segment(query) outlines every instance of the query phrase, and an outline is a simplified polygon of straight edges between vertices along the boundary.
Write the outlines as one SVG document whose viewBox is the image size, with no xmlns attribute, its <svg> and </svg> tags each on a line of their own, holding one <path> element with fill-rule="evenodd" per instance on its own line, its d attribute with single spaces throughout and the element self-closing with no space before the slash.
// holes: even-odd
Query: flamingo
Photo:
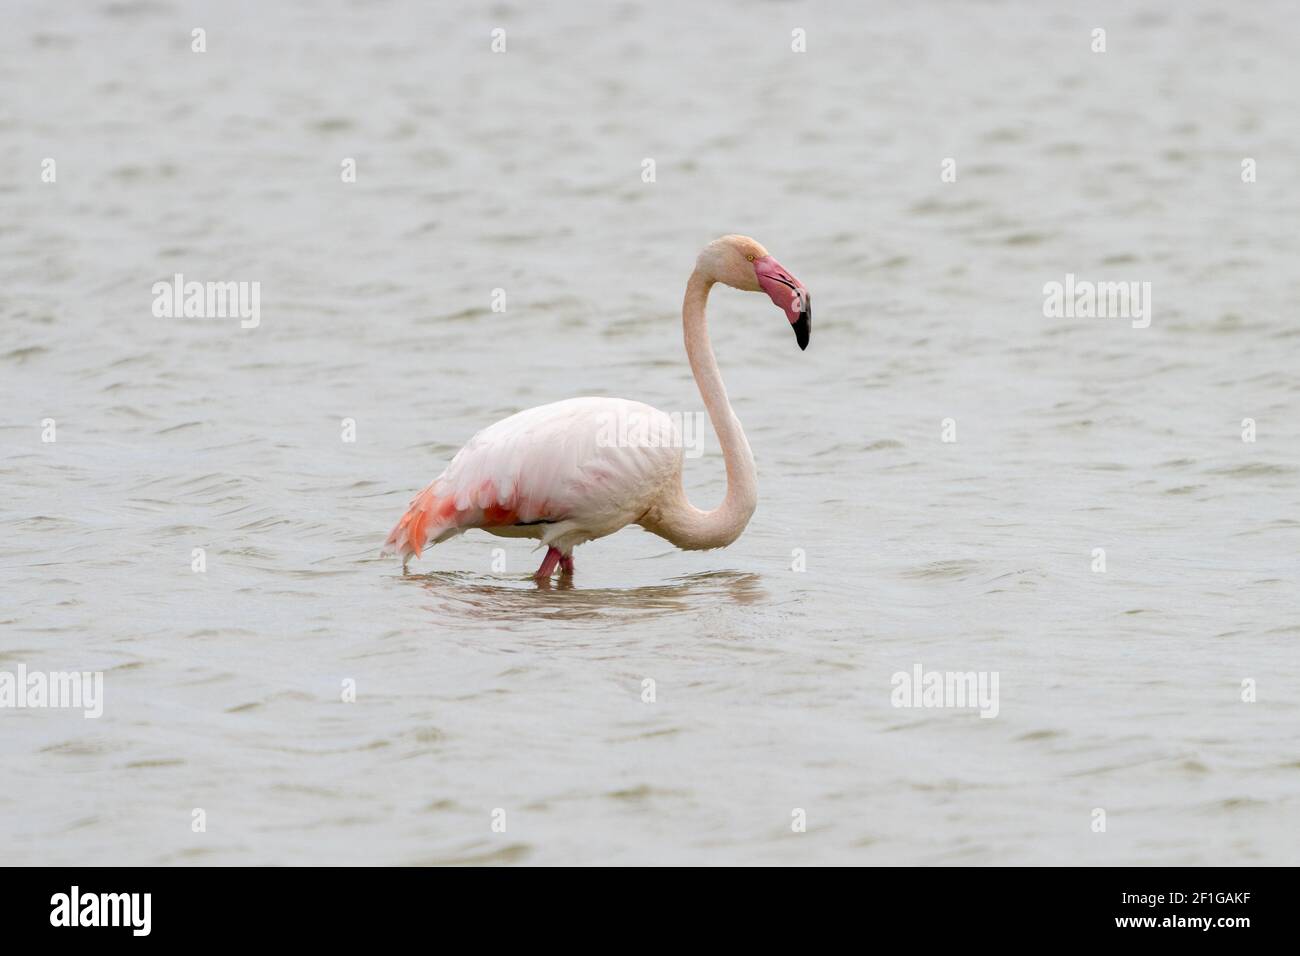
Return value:
<svg viewBox="0 0 1300 956">
<path fill-rule="evenodd" d="M 401 555 L 404 573 L 430 540 L 437 544 L 475 527 L 499 536 L 533 538 L 548 548 L 534 579 L 547 584 L 558 566 L 562 575 L 572 575 L 574 547 L 635 524 L 688 551 L 727 547 L 744 531 L 757 505 L 757 480 L 753 456 L 742 427 L 731 407 L 709 339 L 705 311 L 710 288 L 719 282 L 740 290 L 766 293 L 791 322 L 799 349 L 806 349 L 810 338 L 811 308 L 808 290 L 753 238 L 728 234 L 704 246 L 686 286 L 682 314 L 686 355 L 723 453 L 727 482 L 722 504 L 707 512 L 691 505 L 682 483 L 683 451 L 680 440 L 659 440 L 679 433 L 670 415 L 641 402 L 611 397 L 577 397 L 520 411 L 478 432 L 454 457 L 446 469 L 415 497 L 386 540 L 383 553 Z"/>
</svg>

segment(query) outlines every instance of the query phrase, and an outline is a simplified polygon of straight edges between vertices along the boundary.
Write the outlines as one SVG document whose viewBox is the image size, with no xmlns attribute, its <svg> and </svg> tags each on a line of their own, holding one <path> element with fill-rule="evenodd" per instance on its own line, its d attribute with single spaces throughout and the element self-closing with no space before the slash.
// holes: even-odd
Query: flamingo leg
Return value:
<svg viewBox="0 0 1300 956">
<path fill-rule="evenodd" d="M 562 555 L 560 559 L 560 567 L 562 575 L 571 575 L 574 571 L 574 560 L 572 554 Z"/>
<path fill-rule="evenodd" d="M 556 567 L 562 561 L 563 556 L 559 550 L 550 546 L 537 572 L 535 573 L 534 578 L 539 581 L 549 581 Z"/>
</svg>

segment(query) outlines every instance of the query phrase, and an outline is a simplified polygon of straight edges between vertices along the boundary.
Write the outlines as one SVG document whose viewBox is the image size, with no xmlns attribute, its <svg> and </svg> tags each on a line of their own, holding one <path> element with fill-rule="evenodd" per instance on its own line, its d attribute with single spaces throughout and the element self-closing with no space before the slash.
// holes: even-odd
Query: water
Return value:
<svg viewBox="0 0 1300 956">
<path fill-rule="evenodd" d="M 11 863 L 1294 863 L 1300 832 L 1297 300 L 1297 37 L 1289 4 L 1109 4 L 1086 13 L 1048 4 L 686 4 L 187 4 L 111 2 L 65 11 L 10 3 L 0 44 L 0 408 L 4 505 L 0 512 L 0 669 L 103 670 L 104 717 L 61 710 L 0 711 L 0 857 Z M 617 394 L 688 414 L 701 408 L 680 347 L 680 294 L 698 247 L 729 230 L 754 235 L 811 288 L 818 309 L 806 354 L 766 298 L 720 289 L 709 306 L 715 349 L 760 469 L 760 506 L 747 532 L 726 551 L 683 554 L 635 528 L 579 549 L 573 588 L 536 589 L 529 543 L 473 534 L 432 550 L 407 578 L 377 548 L 408 500 L 476 429 L 520 408 L 581 394 Z M 196 280 L 261 282 L 261 320 L 154 318 L 151 285 L 178 272 Z M 1042 286 L 1066 277 L 1152 282 L 1153 320 L 1044 318 Z M 999 673 L 999 715 L 890 706 L 892 674 L 928 669 Z M 697 504 L 721 499 L 722 465 L 713 438 L 686 474 Z M 207 29 L 207 53 L 189 51 L 192 27 Z M 489 52 L 492 28 L 507 29 L 507 53 Z M 1257 159 L 1258 182 L 1241 182 L 1242 158 Z M 1089 50 L 1095 26 L 1107 28 L 1107 53 Z M 944 157 L 957 159 L 957 182 L 939 181 Z M 793 28 L 807 30 L 807 53 L 790 52 Z M 43 158 L 57 160 L 57 183 L 40 182 Z"/>
</svg>

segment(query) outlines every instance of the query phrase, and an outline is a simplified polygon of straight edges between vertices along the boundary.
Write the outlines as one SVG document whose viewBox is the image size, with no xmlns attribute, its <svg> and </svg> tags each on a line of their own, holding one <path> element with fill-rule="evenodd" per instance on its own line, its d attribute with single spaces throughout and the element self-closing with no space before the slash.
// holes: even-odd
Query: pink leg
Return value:
<svg viewBox="0 0 1300 956">
<path fill-rule="evenodd" d="M 556 567 L 561 561 L 563 557 L 558 549 L 550 547 L 539 568 L 533 577 L 539 581 L 548 581 L 552 575 Z"/>
<path fill-rule="evenodd" d="M 574 560 L 571 553 L 567 555 L 562 555 L 560 561 L 560 566 L 562 574 L 571 575 L 574 571 Z"/>
</svg>

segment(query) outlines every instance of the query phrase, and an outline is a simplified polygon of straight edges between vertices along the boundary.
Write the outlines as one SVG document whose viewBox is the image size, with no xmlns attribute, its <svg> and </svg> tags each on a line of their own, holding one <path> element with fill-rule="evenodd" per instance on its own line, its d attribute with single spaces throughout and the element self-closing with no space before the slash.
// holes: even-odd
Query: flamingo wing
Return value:
<svg viewBox="0 0 1300 956">
<path fill-rule="evenodd" d="M 538 537 L 567 551 L 577 543 L 614 532 L 642 515 L 665 483 L 681 470 L 681 435 L 668 415 L 640 402 L 588 396 L 523 410 L 480 431 L 458 452 L 444 472 L 416 496 L 385 542 L 385 551 L 418 558 L 428 540 L 441 541 L 473 527 L 502 534 Z"/>
</svg>

